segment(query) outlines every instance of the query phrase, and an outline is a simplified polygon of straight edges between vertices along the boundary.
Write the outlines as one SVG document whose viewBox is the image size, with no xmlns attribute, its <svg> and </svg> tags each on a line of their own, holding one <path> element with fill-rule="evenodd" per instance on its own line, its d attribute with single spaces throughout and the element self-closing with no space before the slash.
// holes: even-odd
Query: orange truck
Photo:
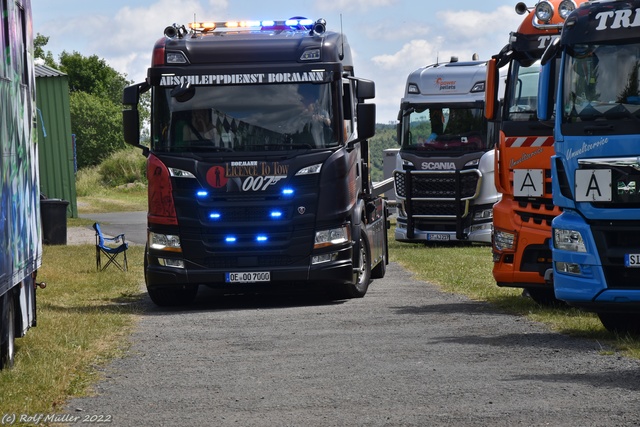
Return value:
<svg viewBox="0 0 640 427">
<path fill-rule="evenodd" d="M 540 59 L 544 51 L 554 39 L 559 37 L 565 18 L 584 1 L 562 0 L 541 0 L 531 7 L 522 2 L 515 5 L 516 13 L 525 16 L 518 29 L 510 34 L 509 43 L 488 62 L 485 116 L 489 121 L 493 136 L 497 140 L 495 160 L 495 182 L 497 190 L 502 193 L 502 199 L 493 207 L 493 274 L 498 286 L 521 288 L 538 304 L 547 304 L 556 301 L 550 272 L 552 267 L 550 241 L 552 220 L 562 212 L 552 202 L 550 157 L 554 154 L 553 121 L 543 122 L 537 119 L 538 76 L 540 71 Z M 499 99 L 499 69 L 508 66 L 503 103 Z"/>
</svg>

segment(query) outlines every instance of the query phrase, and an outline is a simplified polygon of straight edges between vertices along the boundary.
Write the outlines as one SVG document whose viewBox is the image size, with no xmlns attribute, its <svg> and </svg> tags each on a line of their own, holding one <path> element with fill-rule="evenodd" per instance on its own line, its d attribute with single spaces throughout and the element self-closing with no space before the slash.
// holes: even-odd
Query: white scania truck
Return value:
<svg viewBox="0 0 640 427">
<path fill-rule="evenodd" d="M 458 62 L 455 57 L 449 62 L 422 67 L 409 74 L 398 117 L 398 142 L 400 146 L 394 177 L 398 212 L 395 239 L 402 242 L 441 242 L 458 241 L 490 243 L 492 228 L 492 207 L 501 197 L 494 185 L 494 149 L 495 141 L 487 136 L 487 123 L 484 117 L 484 98 L 486 70 L 486 61 Z"/>
</svg>

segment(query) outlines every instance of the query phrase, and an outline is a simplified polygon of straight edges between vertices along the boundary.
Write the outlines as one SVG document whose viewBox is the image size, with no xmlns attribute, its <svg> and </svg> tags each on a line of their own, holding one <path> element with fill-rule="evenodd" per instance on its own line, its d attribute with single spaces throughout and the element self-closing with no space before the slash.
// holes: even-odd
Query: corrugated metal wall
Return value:
<svg viewBox="0 0 640 427">
<path fill-rule="evenodd" d="M 36 90 L 38 114 L 38 146 L 39 152 L 41 193 L 50 199 L 62 199 L 68 201 L 67 216 L 76 218 L 78 214 L 77 209 L 74 152 L 71 129 L 69 103 L 68 77 L 63 73 L 43 65 L 36 65 Z"/>
</svg>

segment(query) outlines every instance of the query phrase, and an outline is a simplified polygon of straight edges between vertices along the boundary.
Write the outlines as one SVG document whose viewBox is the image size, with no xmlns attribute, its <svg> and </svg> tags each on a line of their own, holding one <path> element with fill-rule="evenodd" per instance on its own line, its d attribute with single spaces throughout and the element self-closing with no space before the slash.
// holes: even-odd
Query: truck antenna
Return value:
<svg viewBox="0 0 640 427">
<path fill-rule="evenodd" d="M 344 42 L 343 27 L 342 14 L 340 14 L 340 24 L 341 44 L 341 49 L 339 55 L 340 60 L 343 60 L 344 58 Z"/>
</svg>

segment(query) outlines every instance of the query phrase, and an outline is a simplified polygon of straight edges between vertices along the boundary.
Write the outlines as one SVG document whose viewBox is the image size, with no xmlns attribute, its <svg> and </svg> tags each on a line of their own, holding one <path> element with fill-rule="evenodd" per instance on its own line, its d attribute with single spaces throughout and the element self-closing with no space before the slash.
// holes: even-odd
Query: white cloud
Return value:
<svg viewBox="0 0 640 427">
<path fill-rule="evenodd" d="M 393 54 L 386 54 L 374 56 L 371 61 L 378 66 L 386 70 L 412 69 L 422 65 L 435 62 L 437 54 L 437 49 L 443 37 L 437 37 L 435 43 L 425 40 L 413 40 L 403 45 L 400 50 Z"/>
<path fill-rule="evenodd" d="M 399 2 L 397 0 L 336 0 L 332 1 L 322 1 L 316 2 L 316 7 L 321 11 L 348 11 L 359 10 L 364 11 L 379 7 L 391 6 Z"/>
</svg>

